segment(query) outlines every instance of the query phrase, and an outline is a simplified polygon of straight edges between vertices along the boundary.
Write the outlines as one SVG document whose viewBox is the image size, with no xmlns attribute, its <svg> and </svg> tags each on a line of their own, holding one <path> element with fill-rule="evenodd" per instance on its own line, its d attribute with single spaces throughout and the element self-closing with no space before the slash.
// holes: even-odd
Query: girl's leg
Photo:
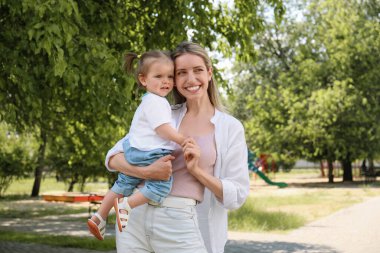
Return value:
<svg viewBox="0 0 380 253">
<path fill-rule="evenodd" d="M 123 197 L 123 195 L 119 194 L 116 193 L 111 190 L 109 190 L 104 197 L 100 206 L 97 212 L 105 221 L 110 211 L 114 204 L 114 199 Z M 90 218 L 97 224 L 101 223 L 100 222 L 100 220 L 94 215 Z"/>
<path fill-rule="evenodd" d="M 102 240 L 104 239 L 105 232 L 106 226 L 106 217 L 107 217 L 110 210 L 113 206 L 113 200 L 123 195 L 121 195 L 116 193 L 110 190 L 109 190 L 105 196 L 97 213 L 94 214 L 87 222 L 88 228 L 91 234 L 93 234 L 97 239 Z"/>
<path fill-rule="evenodd" d="M 144 196 L 141 192 L 136 192 L 129 196 L 128 199 L 128 203 L 131 208 L 132 209 L 138 206 L 140 206 L 149 202 L 149 199 Z"/>
<path fill-rule="evenodd" d="M 118 226 L 119 231 L 121 232 L 127 228 L 127 226 L 129 219 L 129 215 L 132 209 L 133 208 L 138 207 L 149 202 L 149 199 L 145 197 L 140 191 L 133 193 L 132 195 L 128 197 L 120 198 L 114 200 L 114 206 L 116 213 L 116 222 Z"/>
</svg>

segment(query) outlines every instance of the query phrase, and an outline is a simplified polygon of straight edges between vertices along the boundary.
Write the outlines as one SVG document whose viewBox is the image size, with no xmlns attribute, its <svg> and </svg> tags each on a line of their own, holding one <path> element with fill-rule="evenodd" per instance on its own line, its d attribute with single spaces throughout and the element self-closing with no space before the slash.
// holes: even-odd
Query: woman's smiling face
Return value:
<svg viewBox="0 0 380 253">
<path fill-rule="evenodd" d="M 200 99 L 206 97 L 208 98 L 207 89 L 212 76 L 212 68 L 207 68 L 204 61 L 201 57 L 194 54 L 187 53 L 179 56 L 175 59 L 175 85 L 179 93 L 183 95 L 188 101 Z"/>
</svg>

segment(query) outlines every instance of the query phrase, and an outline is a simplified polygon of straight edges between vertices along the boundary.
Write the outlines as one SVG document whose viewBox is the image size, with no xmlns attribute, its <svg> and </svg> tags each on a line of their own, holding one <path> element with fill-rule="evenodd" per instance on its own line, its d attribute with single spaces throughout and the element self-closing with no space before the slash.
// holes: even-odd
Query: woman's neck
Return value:
<svg viewBox="0 0 380 253">
<path fill-rule="evenodd" d="M 215 108 L 214 107 L 211 103 L 209 99 L 205 100 L 199 100 L 189 101 L 189 99 L 186 103 L 187 107 L 187 114 L 190 114 L 195 116 L 201 114 L 204 116 L 206 115 L 213 116 L 215 112 Z"/>
</svg>

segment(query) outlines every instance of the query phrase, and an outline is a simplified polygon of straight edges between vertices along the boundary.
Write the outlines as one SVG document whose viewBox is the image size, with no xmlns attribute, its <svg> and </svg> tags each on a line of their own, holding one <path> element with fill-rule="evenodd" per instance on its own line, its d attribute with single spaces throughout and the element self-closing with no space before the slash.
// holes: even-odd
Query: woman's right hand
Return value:
<svg viewBox="0 0 380 253">
<path fill-rule="evenodd" d="M 162 157 L 144 169 L 145 171 L 146 179 L 155 180 L 163 180 L 168 181 L 172 173 L 172 163 L 171 161 L 175 159 L 175 157 L 171 155 L 167 155 L 167 156 Z"/>
</svg>

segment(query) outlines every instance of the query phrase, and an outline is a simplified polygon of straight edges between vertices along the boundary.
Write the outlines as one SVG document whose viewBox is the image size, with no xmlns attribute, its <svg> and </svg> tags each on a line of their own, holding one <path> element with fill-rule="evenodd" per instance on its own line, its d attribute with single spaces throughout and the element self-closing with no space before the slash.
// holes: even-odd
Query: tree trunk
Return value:
<svg viewBox="0 0 380 253">
<path fill-rule="evenodd" d="M 74 188 L 74 186 L 78 181 L 78 177 L 80 176 L 76 173 L 75 172 L 74 178 L 70 181 L 69 185 L 68 192 L 73 192 Z"/>
<path fill-rule="evenodd" d="M 325 174 L 324 167 L 322 159 L 320 162 L 320 166 L 321 176 L 323 179 L 326 175 Z"/>
<path fill-rule="evenodd" d="M 43 169 L 45 161 L 45 154 L 47 139 L 46 133 L 42 130 L 40 135 L 42 142 L 39 147 L 38 154 L 37 166 L 35 169 L 35 177 L 31 195 L 32 197 L 36 197 L 40 194 L 39 193 L 41 182 Z"/>
<path fill-rule="evenodd" d="M 374 175 L 375 173 L 374 165 L 374 161 L 373 158 L 368 158 L 368 170 L 371 175 Z"/>
<path fill-rule="evenodd" d="M 341 161 L 341 162 L 343 169 L 343 182 L 351 182 L 353 181 L 352 166 L 351 161 L 350 154 L 347 154 L 344 160 Z"/>
<path fill-rule="evenodd" d="M 334 176 L 333 172 L 334 168 L 333 165 L 333 161 L 329 159 L 327 160 L 328 164 L 328 182 L 330 183 L 334 183 Z"/>
<path fill-rule="evenodd" d="M 87 177 L 86 176 L 82 176 L 80 184 L 80 191 L 83 192 L 84 192 L 84 190 L 86 182 Z"/>
</svg>

